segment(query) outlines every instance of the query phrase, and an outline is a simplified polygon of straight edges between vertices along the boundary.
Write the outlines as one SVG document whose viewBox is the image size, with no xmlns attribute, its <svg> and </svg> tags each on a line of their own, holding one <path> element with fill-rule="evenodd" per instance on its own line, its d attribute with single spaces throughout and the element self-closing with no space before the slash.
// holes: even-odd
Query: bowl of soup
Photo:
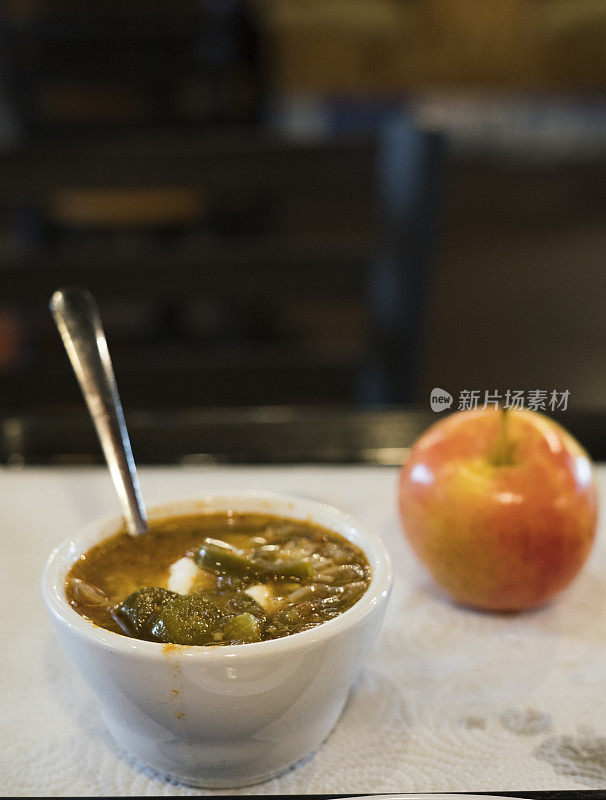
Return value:
<svg viewBox="0 0 606 800">
<path fill-rule="evenodd" d="M 43 576 L 42 593 L 64 651 L 100 701 L 103 718 L 117 742 L 140 761 L 171 778 L 192 785 L 213 788 L 245 786 L 273 777 L 314 752 L 335 726 L 350 690 L 379 632 L 392 583 L 391 559 L 381 539 L 338 509 L 311 500 L 266 492 L 218 493 L 149 509 L 150 531 L 138 537 L 129 536 L 120 517 L 97 521 L 62 542 L 50 555 Z"/>
</svg>

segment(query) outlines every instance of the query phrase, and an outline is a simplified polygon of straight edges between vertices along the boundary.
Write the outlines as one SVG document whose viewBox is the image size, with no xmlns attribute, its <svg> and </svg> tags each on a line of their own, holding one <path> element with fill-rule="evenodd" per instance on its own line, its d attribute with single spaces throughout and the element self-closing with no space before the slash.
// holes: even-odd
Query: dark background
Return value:
<svg viewBox="0 0 606 800">
<path fill-rule="evenodd" d="M 0 413 L 4 419 L 42 414 L 65 420 L 82 412 L 82 400 L 46 306 L 52 290 L 73 283 L 89 287 L 99 302 L 126 414 L 269 406 L 376 408 L 413 405 L 427 409 L 430 389 L 438 385 L 456 396 L 463 390 L 569 390 L 569 408 L 602 412 L 606 407 L 606 98 L 606 4 L 569 0 L 448 1 L 272 2 L 71 2 L 67 0 L 15 0 L 0 11 Z"/>
</svg>

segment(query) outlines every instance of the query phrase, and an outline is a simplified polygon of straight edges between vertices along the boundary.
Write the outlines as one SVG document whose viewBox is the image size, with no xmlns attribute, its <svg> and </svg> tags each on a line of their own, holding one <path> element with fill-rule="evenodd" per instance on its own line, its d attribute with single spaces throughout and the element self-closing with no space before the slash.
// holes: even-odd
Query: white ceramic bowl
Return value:
<svg viewBox="0 0 606 800">
<path fill-rule="evenodd" d="M 212 494 L 192 501 L 178 501 L 150 509 L 150 519 L 182 514 L 224 511 L 267 513 L 315 522 L 340 534 L 362 548 L 372 568 L 372 580 L 365 594 L 349 610 L 313 629 L 271 641 L 223 647 L 166 645 L 133 639 L 100 628 L 76 613 L 65 599 L 65 577 L 74 561 L 91 547 L 117 531 L 122 518 L 96 521 L 61 543 L 49 557 L 43 577 L 43 594 L 63 649 L 100 700 L 105 722 L 119 744 L 146 764 L 168 776 L 188 784 L 212 788 L 244 786 L 273 777 L 315 750 L 330 732 L 342 711 L 348 692 L 378 634 L 392 582 L 390 558 L 381 540 L 336 508 L 308 500 L 265 492 Z"/>
</svg>

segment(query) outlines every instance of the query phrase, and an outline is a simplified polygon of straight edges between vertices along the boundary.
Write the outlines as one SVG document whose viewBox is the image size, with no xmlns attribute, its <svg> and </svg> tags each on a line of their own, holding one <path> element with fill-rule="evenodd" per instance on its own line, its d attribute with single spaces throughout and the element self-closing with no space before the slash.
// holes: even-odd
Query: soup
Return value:
<svg viewBox="0 0 606 800">
<path fill-rule="evenodd" d="M 371 569 L 362 551 L 339 534 L 312 523 L 256 513 L 213 513 L 172 517 L 152 522 L 146 535 L 130 536 L 125 529 L 90 549 L 75 562 L 66 579 L 66 595 L 73 608 L 96 625 L 127 636 L 164 643 L 220 646 L 272 640 L 312 628 L 343 613 L 363 595 L 370 583 Z"/>
</svg>

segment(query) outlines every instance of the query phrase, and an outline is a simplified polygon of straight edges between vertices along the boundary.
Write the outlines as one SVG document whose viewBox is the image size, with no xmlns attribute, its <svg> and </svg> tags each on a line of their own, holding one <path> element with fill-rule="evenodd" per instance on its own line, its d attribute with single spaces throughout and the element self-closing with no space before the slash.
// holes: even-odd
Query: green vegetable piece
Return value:
<svg viewBox="0 0 606 800">
<path fill-rule="evenodd" d="M 225 624 L 223 630 L 223 644 L 251 643 L 261 641 L 261 635 L 262 625 L 260 621 L 247 611 L 237 616 L 229 618 Z"/>
<path fill-rule="evenodd" d="M 163 608 L 155 620 L 151 628 L 151 636 L 154 640 L 162 642 L 186 645 L 202 645 L 214 643 L 213 633 L 219 630 L 224 616 L 223 610 L 211 602 L 208 602 L 201 594 L 179 596 Z"/>
<path fill-rule="evenodd" d="M 153 622 L 157 614 L 170 602 L 180 596 L 176 593 L 160 587 L 145 587 L 134 592 L 110 611 L 111 615 L 125 632 L 141 638 L 147 638 L 149 627 Z"/>
<path fill-rule="evenodd" d="M 195 563 L 200 567 L 221 574 L 227 574 L 239 576 L 244 576 L 252 578 L 260 578 L 264 576 L 262 567 L 256 564 L 249 559 L 239 555 L 228 549 L 209 544 L 204 544 L 194 556 Z"/>
<path fill-rule="evenodd" d="M 265 563 L 266 574 L 265 577 L 272 577 L 298 579 L 303 579 L 312 578 L 314 574 L 312 563 L 308 561 L 299 560 L 290 562 Z"/>
<path fill-rule="evenodd" d="M 239 555 L 228 549 L 205 543 L 194 556 L 194 561 L 199 567 L 221 574 L 258 580 L 278 578 L 293 579 L 304 579 L 313 577 L 313 567 L 310 562 L 301 560 L 288 562 L 272 561 L 261 559 L 252 559 Z"/>
<path fill-rule="evenodd" d="M 150 632 L 152 638 L 157 641 L 186 645 L 200 645 L 215 644 L 224 638 L 223 629 L 226 622 L 246 613 L 257 620 L 260 632 L 261 622 L 265 617 L 264 611 L 253 599 L 242 593 L 227 590 L 213 589 L 191 595 L 179 596 L 164 607 L 155 619 Z"/>
</svg>

